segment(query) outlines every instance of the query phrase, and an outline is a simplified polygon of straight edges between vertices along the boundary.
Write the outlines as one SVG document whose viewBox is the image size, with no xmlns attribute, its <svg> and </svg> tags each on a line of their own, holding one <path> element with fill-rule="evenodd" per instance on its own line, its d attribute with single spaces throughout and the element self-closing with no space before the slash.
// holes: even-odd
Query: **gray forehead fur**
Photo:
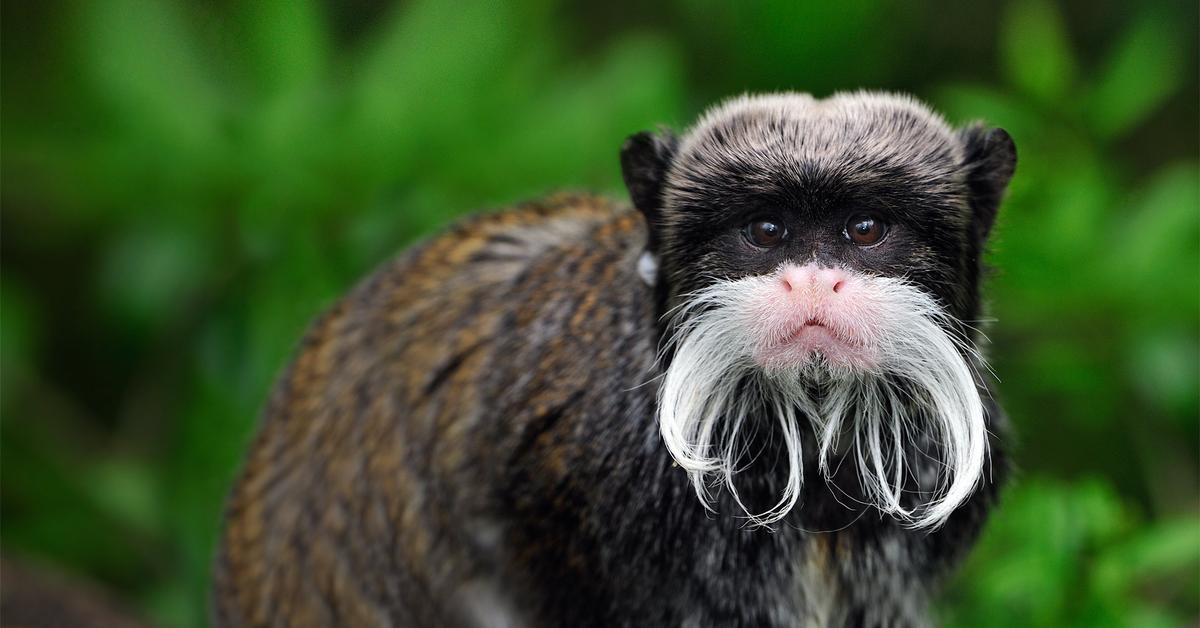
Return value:
<svg viewBox="0 0 1200 628">
<path fill-rule="evenodd" d="M 667 199 L 686 197 L 698 184 L 720 178 L 733 170 L 749 180 L 778 181 L 781 173 L 816 172 L 833 173 L 847 183 L 882 172 L 901 172 L 929 186 L 930 191 L 952 191 L 962 179 L 963 146 L 945 120 L 922 103 L 906 95 L 861 91 L 836 94 L 820 101 L 807 94 L 791 92 L 737 97 L 711 108 L 684 136 L 668 176 Z"/>
</svg>

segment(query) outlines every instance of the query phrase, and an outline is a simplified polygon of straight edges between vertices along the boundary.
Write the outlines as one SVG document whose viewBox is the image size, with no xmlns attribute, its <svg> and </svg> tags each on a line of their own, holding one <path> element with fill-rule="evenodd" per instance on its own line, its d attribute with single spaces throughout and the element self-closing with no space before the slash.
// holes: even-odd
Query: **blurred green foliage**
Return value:
<svg viewBox="0 0 1200 628">
<path fill-rule="evenodd" d="M 991 356 L 1016 429 L 1019 475 L 962 574 L 952 582 L 940 611 L 949 626 L 1182 625 L 1200 617 L 1200 537 L 1198 473 L 1200 350 L 1200 196 L 1197 165 L 1197 8 L 1194 2 L 888 3 L 860 0 L 838 7 L 788 2 L 530 2 L 233 2 L 189 4 L 166 0 L 3 4 L 3 134 L 0 295 L 0 442 L 3 549 L 102 581 L 147 615 L 167 625 L 204 625 L 208 571 L 224 496 L 272 380 L 311 317 L 375 264 L 463 212 L 498 206 L 563 186 L 621 193 L 615 153 L 626 134 L 661 123 L 681 126 L 715 99 L 745 91 L 796 89 L 820 94 L 861 87 L 907 90 L 930 101 L 956 123 L 982 118 L 1009 129 L 1020 150 L 1020 166 L 993 242 Z"/>
</svg>

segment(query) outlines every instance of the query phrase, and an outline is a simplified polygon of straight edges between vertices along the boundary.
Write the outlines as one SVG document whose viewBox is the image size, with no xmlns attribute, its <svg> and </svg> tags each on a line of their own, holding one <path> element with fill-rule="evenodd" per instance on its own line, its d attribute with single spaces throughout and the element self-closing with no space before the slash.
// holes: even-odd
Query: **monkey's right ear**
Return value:
<svg viewBox="0 0 1200 628">
<path fill-rule="evenodd" d="M 965 161 L 972 213 L 974 235 L 979 242 L 986 240 L 996 217 L 1002 199 L 1016 168 L 1017 156 L 1015 144 L 1007 132 L 999 128 L 989 128 L 981 124 L 972 124 L 958 133 L 964 147 Z"/>
<path fill-rule="evenodd" d="M 656 248 L 659 232 L 662 222 L 662 195 L 666 174 L 678 146 L 678 138 L 668 130 L 663 129 L 658 133 L 644 131 L 630 136 L 623 145 L 621 151 L 621 164 L 624 181 L 634 205 L 645 217 L 648 224 L 650 239 L 649 245 L 652 250 Z"/>
</svg>

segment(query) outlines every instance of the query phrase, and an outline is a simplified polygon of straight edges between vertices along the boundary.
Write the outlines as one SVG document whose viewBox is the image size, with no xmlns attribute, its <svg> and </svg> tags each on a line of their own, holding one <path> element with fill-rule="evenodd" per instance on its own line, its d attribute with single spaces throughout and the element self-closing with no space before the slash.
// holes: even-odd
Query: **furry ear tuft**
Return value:
<svg viewBox="0 0 1200 628">
<path fill-rule="evenodd" d="M 678 139 L 670 130 L 662 129 L 657 133 L 643 131 L 629 137 L 622 147 L 620 155 L 623 177 L 634 206 L 645 216 L 649 229 L 651 251 L 656 248 L 662 216 L 662 192 L 666 174 L 678 146 Z"/>
<path fill-rule="evenodd" d="M 974 124 L 958 132 L 965 150 L 965 160 L 975 236 L 980 243 L 986 240 L 994 222 L 1009 182 L 1015 171 L 1017 158 L 1016 147 L 1010 135 L 1002 128 L 988 128 L 981 124 Z"/>
</svg>

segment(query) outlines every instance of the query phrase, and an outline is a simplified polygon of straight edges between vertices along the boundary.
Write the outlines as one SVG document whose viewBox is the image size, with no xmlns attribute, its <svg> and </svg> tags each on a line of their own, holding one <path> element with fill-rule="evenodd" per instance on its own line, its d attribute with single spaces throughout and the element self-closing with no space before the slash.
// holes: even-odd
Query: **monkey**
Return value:
<svg viewBox="0 0 1200 628">
<path fill-rule="evenodd" d="M 217 626 L 756 626 L 928 626 L 934 596 L 974 543 L 1007 478 L 1007 420 L 991 390 L 980 322 L 986 244 L 1017 159 L 1007 132 L 977 122 L 957 129 L 912 96 L 863 91 L 818 98 L 795 92 L 741 96 L 716 104 L 680 134 L 665 127 L 629 136 L 619 154 L 630 204 L 584 193 L 564 193 L 461 220 L 382 266 L 316 319 L 279 380 L 226 508 L 213 585 L 213 616 Z"/>
</svg>

